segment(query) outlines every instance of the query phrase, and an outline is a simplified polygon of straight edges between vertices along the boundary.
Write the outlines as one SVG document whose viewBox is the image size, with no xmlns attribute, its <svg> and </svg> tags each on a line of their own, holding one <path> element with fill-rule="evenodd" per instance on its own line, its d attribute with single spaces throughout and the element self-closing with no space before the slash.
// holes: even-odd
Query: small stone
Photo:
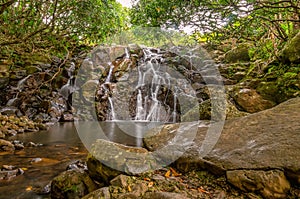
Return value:
<svg viewBox="0 0 300 199">
<path fill-rule="evenodd" d="M 130 177 L 122 174 L 118 176 L 111 180 L 110 183 L 111 185 L 120 187 L 125 188 L 128 186 L 128 182 L 130 178 Z"/>
<path fill-rule="evenodd" d="M 15 149 L 14 145 L 10 142 L 2 139 L 0 139 L 0 151 L 14 151 Z"/>
<path fill-rule="evenodd" d="M 73 170 L 75 169 L 83 171 L 87 170 L 87 167 L 86 162 L 85 162 L 78 160 L 76 161 L 67 166 L 66 170 Z"/>
<path fill-rule="evenodd" d="M 24 149 L 24 145 L 22 144 L 16 144 L 14 145 L 16 150 L 20 150 Z"/>
<path fill-rule="evenodd" d="M 11 165 L 2 165 L 2 169 L 7 170 L 11 170 L 15 169 L 15 166 Z"/>
<path fill-rule="evenodd" d="M 9 130 L 8 129 L 6 134 L 9 136 L 13 136 L 17 135 L 18 132 L 16 130 L 12 129 Z"/>
<path fill-rule="evenodd" d="M 109 191 L 109 187 L 103 187 L 101 188 L 96 190 L 83 197 L 82 199 L 111 199 L 111 195 Z"/>
<path fill-rule="evenodd" d="M 32 142 L 28 142 L 26 145 L 26 147 L 36 147 L 38 145 L 36 143 Z"/>
<path fill-rule="evenodd" d="M 37 163 L 42 161 L 42 158 L 34 158 L 29 161 L 32 163 Z"/>
</svg>

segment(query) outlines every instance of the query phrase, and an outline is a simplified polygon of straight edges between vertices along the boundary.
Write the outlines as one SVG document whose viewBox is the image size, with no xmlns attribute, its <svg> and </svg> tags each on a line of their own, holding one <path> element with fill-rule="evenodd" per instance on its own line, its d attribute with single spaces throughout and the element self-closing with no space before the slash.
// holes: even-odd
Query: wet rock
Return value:
<svg viewBox="0 0 300 199">
<path fill-rule="evenodd" d="M 75 161 L 76 162 L 69 164 L 71 165 L 68 165 L 66 170 L 73 170 L 75 169 L 83 171 L 87 171 L 87 167 L 86 162 L 80 161 L 82 160 L 79 160 Z"/>
<path fill-rule="evenodd" d="M 35 147 L 43 145 L 41 144 L 40 144 L 32 142 L 28 142 L 28 143 L 24 145 L 27 147 Z"/>
<path fill-rule="evenodd" d="M 9 151 L 11 152 L 15 150 L 15 149 L 14 145 L 10 142 L 2 139 L 0 139 L 0 151 Z"/>
<path fill-rule="evenodd" d="M 96 184 L 92 181 L 86 172 L 82 172 L 78 170 L 70 170 L 62 173 L 58 176 L 54 178 L 51 184 L 51 198 L 56 199 L 78 199 L 89 193 L 93 191 L 97 188 Z"/>
<path fill-rule="evenodd" d="M 15 167 L 10 165 L 3 165 L 1 170 L 0 171 L 0 180 L 9 180 L 19 175 L 25 174 L 24 173 L 24 171 L 20 168 L 15 169 Z"/>
<path fill-rule="evenodd" d="M 227 171 L 226 174 L 228 181 L 240 189 L 247 192 L 259 192 L 265 198 L 286 198 L 286 194 L 290 189 L 290 185 L 289 181 L 285 178 L 284 172 L 277 170 L 264 171 L 250 170 L 236 170 L 232 171 Z"/>
<path fill-rule="evenodd" d="M 42 161 L 42 158 L 34 158 L 29 161 L 32 163 L 37 163 Z"/>
<path fill-rule="evenodd" d="M 42 195 L 50 194 L 51 192 L 51 183 L 53 182 L 49 182 L 48 184 L 42 187 L 37 189 L 38 190 L 34 190 L 37 194 Z"/>
<path fill-rule="evenodd" d="M 90 193 L 82 198 L 83 199 L 101 199 L 99 198 L 104 199 L 111 199 L 111 195 L 109 191 L 109 187 L 105 187 L 98 189 Z"/>
<path fill-rule="evenodd" d="M 188 199 L 190 198 L 182 194 L 177 193 L 163 192 L 147 192 L 143 197 L 143 199 Z"/>
<path fill-rule="evenodd" d="M 131 147 L 116 143 L 100 139 L 99 139 L 93 144 L 89 155 L 87 159 L 87 166 L 91 177 L 101 182 L 105 182 L 107 183 L 115 177 L 121 174 L 136 174 L 144 172 L 150 170 L 150 165 L 146 164 L 149 155 L 147 150 L 142 148 L 135 147 Z"/>
<path fill-rule="evenodd" d="M 232 96 L 235 101 L 241 108 L 247 112 L 252 113 L 258 112 L 264 110 L 271 108 L 276 105 L 274 102 L 267 100 L 262 98 L 262 96 L 258 94 L 255 90 L 251 89 L 247 89 L 245 88 L 243 89 L 237 90 Z"/>
<path fill-rule="evenodd" d="M 18 144 L 14 144 L 16 150 L 20 150 L 24 149 L 24 145 L 20 143 L 16 143 Z"/>
<path fill-rule="evenodd" d="M 300 63 L 300 32 L 298 32 L 285 46 L 281 52 L 280 55 L 280 59 L 284 62 Z"/>
<path fill-rule="evenodd" d="M 11 170 L 15 169 L 15 166 L 11 165 L 2 165 L 2 170 Z"/>
</svg>

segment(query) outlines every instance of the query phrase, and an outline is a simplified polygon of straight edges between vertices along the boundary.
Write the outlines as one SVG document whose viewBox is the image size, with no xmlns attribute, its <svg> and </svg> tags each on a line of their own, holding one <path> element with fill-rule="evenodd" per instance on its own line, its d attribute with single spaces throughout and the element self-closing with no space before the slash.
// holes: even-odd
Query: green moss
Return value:
<svg viewBox="0 0 300 199">
<path fill-rule="evenodd" d="M 250 48 L 245 44 L 246 45 L 241 45 L 227 52 L 225 56 L 225 61 L 228 63 L 235 63 L 247 61 L 250 61 L 250 58 L 248 50 Z"/>
<path fill-rule="evenodd" d="M 283 62 L 299 63 L 300 61 L 300 32 L 298 32 L 295 37 L 292 38 L 285 46 L 281 53 L 280 57 Z"/>
<path fill-rule="evenodd" d="M 290 80 L 296 78 L 298 74 L 293 72 L 288 72 L 284 74 L 283 77 L 284 80 Z"/>
</svg>

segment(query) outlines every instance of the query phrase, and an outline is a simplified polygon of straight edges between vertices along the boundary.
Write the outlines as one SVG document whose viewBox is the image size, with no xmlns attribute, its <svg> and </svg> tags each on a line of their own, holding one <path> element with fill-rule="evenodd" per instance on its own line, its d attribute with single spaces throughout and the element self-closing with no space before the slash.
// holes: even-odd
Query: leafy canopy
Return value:
<svg viewBox="0 0 300 199">
<path fill-rule="evenodd" d="M 119 3 L 114 0 L 70 0 L 66 1 L 60 0 L 0 0 L 0 47 L 16 44 L 32 42 L 33 44 L 46 47 L 60 44 L 69 45 L 72 43 L 97 42 L 104 40 L 108 35 L 120 31 L 128 26 L 128 18 L 126 12 L 127 12 Z"/>
</svg>

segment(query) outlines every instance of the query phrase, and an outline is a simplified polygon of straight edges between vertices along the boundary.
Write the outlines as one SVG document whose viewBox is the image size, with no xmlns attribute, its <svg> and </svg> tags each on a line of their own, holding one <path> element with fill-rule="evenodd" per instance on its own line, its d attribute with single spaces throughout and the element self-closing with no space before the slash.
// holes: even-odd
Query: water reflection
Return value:
<svg viewBox="0 0 300 199">
<path fill-rule="evenodd" d="M 25 170 L 24 174 L 10 180 L 0 180 L 0 198 L 3 199 L 19 198 L 24 199 L 29 199 L 50 198 L 50 195 L 39 195 L 34 192 L 40 190 L 46 185 L 56 176 L 61 172 L 65 170 L 67 166 L 74 161 L 80 159 L 84 160 L 86 157 L 87 151 L 80 140 L 72 123 L 65 123 L 63 124 L 58 124 L 49 129 L 49 131 L 43 131 L 32 133 L 24 133 L 11 138 L 14 140 L 19 140 L 25 143 L 31 142 L 44 144 L 40 147 L 27 147 L 23 150 L 17 151 L 13 154 L 0 155 L 0 166 L 5 165 L 12 165 Z M 35 158 L 42 158 L 41 162 L 34 163 L 30 162 Z"/>
<path fill-rule="evenodd" d="M 79 122 L 75 123 L 76 128 L 79 136 L 87 149 L 89 150 L 92 144 L 98 139 L 102 139 L 109 140 L 114 142 L 123 144 L 128 146 L 143 147 L 143 138 L 145 134 L 148 130 L 156 127 L 161 125 L 161 122 L 148 122 L 126 121 L 108 121 L 106 122 Z"/>
<path fill-rule="evenodd" d="M 160 124 L 161 123 L 138 123 L 138 124 L 131 122 L 85 122 L 83 123 L 77 123 L 75 128 L 75 123 L 67 123 L 57 124 L 53 126 L 47 131 L 43 131 L 32 133 L 24 133 L 11 138 L 11 140 L 19 140 L 25 143 L 31 142 L 44 144 L 40 147 L 27 147 L 23 150 L 17 151 L 13 154 L 0 155 L 0 167 L 3 165 L 12 165 L 25 170 L 24 174 L 10 180 L 0 180 L 0 199 L 7 199 L 16 198 L 29 199 L 50 198 L 50 195 L 39 195 L 34 192 L 35 190 L 39 190 L 49 183 L 53 178 L 66 169 L 67 165 L 79 159 L 86 160 L 87 150 L 97 139 L 105 139 L 131 146 L 143 146 L 143 136 L 145 131 Z M 40 158 L 43 160 L 38 163 L 32 163 L 31 160 L 35 158 Z"/>
</svg>

